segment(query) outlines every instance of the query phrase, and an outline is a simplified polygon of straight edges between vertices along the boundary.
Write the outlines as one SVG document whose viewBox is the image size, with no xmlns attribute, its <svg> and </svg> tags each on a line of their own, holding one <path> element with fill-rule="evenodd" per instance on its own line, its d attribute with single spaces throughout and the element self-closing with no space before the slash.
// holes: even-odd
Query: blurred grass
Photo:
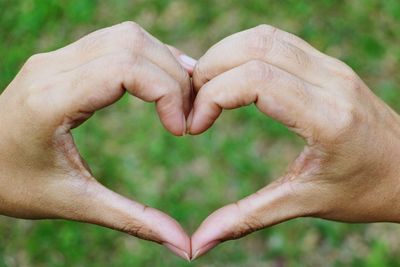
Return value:
<svg viewBox="0 0 400 267">
<path fill-rule="evenodd" d="M 271 24 L 300 36 L 322 51 L 339 58 L 352 66 L 375 92 L 396 110 L 400 112 L 400 4 L 399 0 L 303 1 L 268 1 L 262 0 L 240 1 L 167 1 L 163 0 L 105 1 L 77 0 L 64 1 L 48 0 L 0 0 L 0 88 L 5 88 L 15 75 L 21 65 L 31 54 L 61 47 L 93 30 L 127 20 L 134 20 L 163 41 L 174 45 L 195 57 L 199 57 L 213 44 L 229 34 L 263 23 Z M 190 232 L 214 209 L 251 193 L 278 176 L 301 149 L 302 142 L 283 127 L 262 115 L 253 107 L 226 112 L 211 130 L 198 137 L 175 138 L 166 133 L 158 121 L 152 105 L 143 103 L 130 97 L 124 97 L 119 103 L 98 113 L 88 122 L 74 132 L 80 150 L 101 182 L 119 192 L 170 213 Z M 372 267 L 400 266 L 400 226 L 388 224 L 352 225 L 312 219 L 298 219 L 258 232 L 239 241 L 225 243 L 191 266 L 366 266 Z M 0 221 L 0 266 L 190 266 L 157 246 L 120 233 L 94 226 L 62 221 L 25 221 L 2 217 Z"/>
</svg>

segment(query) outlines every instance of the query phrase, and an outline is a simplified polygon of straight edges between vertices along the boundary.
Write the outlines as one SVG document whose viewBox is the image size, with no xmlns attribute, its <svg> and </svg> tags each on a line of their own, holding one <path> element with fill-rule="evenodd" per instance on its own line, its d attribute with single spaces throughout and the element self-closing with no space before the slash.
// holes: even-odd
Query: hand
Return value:
<svg viewBox="0 0 400 267">
<path fill-rule="evenodd" d="M 109 190 L 96 181 L 76 148 L 70 131 L 89 118 L 96 111 L 117 101 L 126 91 L 135 96 L 149 102 L 156 102 L 158 114 L 165 128 L 175 135 L 182 135 L 186 129 L 186 116 L 191 108 L 191 87 L 188 73 L 181 66 L 167 47 L 146 32 L 136 24 L 128 22 L 97 31 L 68 46 L 53 52 L 36 55 L 30 58 L 17 76 L 0 96 L 0 214 L 14 217 L 34 219 L 49 218 L 59 218 L 92 223 L 119 230 L 143 239 L 147 239 L 164 245 L 181 257 L 188 258 L 190 254 L 190 239 L 176 221 L 162 212 L 127 199 Z M 180 52 L 173 48 L 173 52 L 177 57 Z"/>
<path fill-rule="evenodd" d="M 400 222 L 400 117 L 377 97 L 347 65 L 316 50 L 298 37 L 269 26 L 262 25 L 230 36 L 215 45 L 198 61 L 193 74 L 194 87 L 197 92 L 193 110 L 188 119 L 189 133 L 199 134 L 211 126 L 224 109 L 231 109 L 255 103 L 260 111 L 285 125 L 304 139 L 307 144 L 302 152 L 283 176 L 251 196 L 216 211 L 206 219 L 192 237 L 192 248 L 193 258 L 200 256 L 221 242 L 241 237 L 251 232 L 297 217 L 308 216 L 347 222 Z"/>
</svg>

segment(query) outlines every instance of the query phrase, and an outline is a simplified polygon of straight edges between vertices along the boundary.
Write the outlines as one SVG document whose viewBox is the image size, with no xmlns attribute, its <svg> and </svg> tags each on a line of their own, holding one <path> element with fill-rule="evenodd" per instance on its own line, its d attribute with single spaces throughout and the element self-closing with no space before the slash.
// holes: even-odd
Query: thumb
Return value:
<svg viewBox="0 0 400 267">
<path fill-rule="evenodd" d="M 293 218 L 309 215 L 312 213 L 308 208 L 301 196 L 302 192 L 300 186 L 293 184 L 295 183 L 285 181 L 288 177 L 284 177 L 274 182 L 257 192 L 237 202 L 221 208 L 207 217 L 193 235 L 191 240 L 192 244 L 192 260 L 196 259 L 221 243 L 228 240 L 237 239 L 255 231 L 268 227 Z"/>
<path fill-rule="evenodd" d="M 82 187 L 82 182 L 78 182 L 78 186 L 74 183 L 71 190 L 71 183 L 66 183 L 67 189 L 62 191 L 66 192 L 63 199 L 69 200 L 65 205 L 68 211 L 61 212 L 61 218 L 89 223 L 98 225 L 124 232 L 142 239 L 149 240 L 163 245 L 180 257 L 189 260 L 190 250 L 190 239 L 180 225 L 172 218 L 166 214 L 158 210 L 128 199 L 110 190 L 99 183 L 95 179 L 91 178 Z"/>
<path fill-rule="evenodd" d="M 196 60 L 182 52 L 182 51 L 172 46 L 168 45 L 167 46 L 168 48 L 178 61 L 181 65 L 188 73 L 191 77 L 192 76 L 196 63 L 197 65 L 197 60 Z"/>
</svg>

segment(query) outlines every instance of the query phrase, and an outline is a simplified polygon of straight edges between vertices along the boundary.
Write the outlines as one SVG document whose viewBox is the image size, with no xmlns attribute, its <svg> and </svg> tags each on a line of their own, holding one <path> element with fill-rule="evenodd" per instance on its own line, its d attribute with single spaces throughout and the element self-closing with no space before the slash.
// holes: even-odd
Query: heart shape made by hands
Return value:
<svg viewBox="0 0 400 267">
<path fill-rule="evenodd" d="M 0 147 L 1 190 L 0 213 L 9 216 L 34 219 L 59 218 L 92 223 L 115 229 L 162 244 L 181 257 L 189 260 L 199 257 L 223 241 L 238 238 L 252 232 L 296 217 L 307 216 L 351 222 L 398 221 L 392 211 L 396 198 L 385 198 L 398 195 L 397 164 L 388 164 L 392 158 L 400 158 L 393 133 L 399 133 L 397 114 L 379 100 L 347 65 L 320 52 L 296 36 L 267 25 L 263 25 L 231 35 L 211 47 L 197 62 L 174 48 L 166 46 L 135 23 L 121 24 L 94 32 L 70 45 L 55 51 L 31 57 L 0 97 L 1 130 Z M 124 197 L 101 185 L 93 176 L 75 146 L 71 131 L 99 110 L 119 100 L 125 91 L 147 102 L 155 102 L 160 119 L 165 128 L 176 136 L 186 133 L 194 135 L 204 132 L 213 124 L 224 109 L 234 109 L 254 103 L 261 112 L 286 126 L 307 141 L 304 150 L 281 177 L 252 195 L 216 211 L 206 218 L 190 238 L 178 223 L 167 214 Z M 386 182 L 377 184 L 375 177 L 384 177 Z"/>
</svg>

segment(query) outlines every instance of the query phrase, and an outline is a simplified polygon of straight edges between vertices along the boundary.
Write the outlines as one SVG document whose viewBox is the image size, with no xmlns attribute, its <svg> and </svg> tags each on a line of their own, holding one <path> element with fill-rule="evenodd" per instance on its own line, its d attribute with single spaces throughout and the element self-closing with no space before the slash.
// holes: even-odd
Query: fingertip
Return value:
<svg viewBox="0 0 400 267">
<path fill-rule="evenodd" d="M 193 111 L 191 120 L 188 119 L 188 124 L 187 128 L 188 128 L 187 132 L 191 135 L 198 135 L 204 132 L 208 129 L 213 125 L 215 121 L 221 113 L 222 109 L 217 110 L 213 111 L 207 111 L 200 109 L 195 110 L 197 111 Z"/>
<path fill-rule="evenodd" d="M 197 65 L 197 60 L 189 56 L 180 50 L 175 47 L 171 46 L 172 45 L 167 45 L 168 48 L 181 65 L 190 76 L 192 76 L 196 63 Z"/>
<path fill-rule="evenodd" d="M 217 246 L 223 242 L 222 240 L 217 238 L 218 235 L 216 233 L 212 234 L 212 230 L 206 228 L 201 230 L 197 230 L 193 235 L 191 239 L 192 244 L 191 247 L 191 253 L 192 257 L 191 260 L 194 260 L 204 255 Z"/>
<path fill-rule="evenodd" d="M 175 119 L 169 118 L 165 119 L 161 119 L 161 122 L 164 128 L 169 132 L 175 136 L 179 137 L 187 135 L 186 134 L 186 120 L 183 115 L 184 120 L 183 118 L 182 120 L 182 116 L 179 116 Z"/>
<path fill-rule="evenodd" d="M 201 130 L 198 125 L 196 113 L 192 110 L 190 114 L 189 115 L 187 123 L 187 133 L 191 135 L 197 135 L 201 133 Z M 195 119 L 196 117 L 196 121 Z"/>
<path fill-rule="evenodd" d="M 191 249 L 191 242 L 190 238 L 178 222 L 164 213 L 160 212 L 159 215 L 161 215 L 158 219 L 153 221 L 154 227 L 158 229 L 159 235 L 163 241 L 160 243 L 176 255 L 186 260 L 190 261 Z"/>
<path fill-rule="evenodd" d="M 212 249 L 221 243 L 222 242 L 218 241 L 214 240 L 216 241 L 212 241 L 205 245 L 194 251 L 193 252 L 191 260 L 193 261 L 193 260 L 197 259 L 202 256 L 209 252 Z"/>
<path fill-rule="evenodd" d="M 166 243 L 161 244 L 173 253 L 179 257 L 184 259 L 189 262 L 191 261 L 191 258 L 189 253 L 171 244 L 166 242 Z"/>
<path fill-rule="evenodd" d="M 188 134 L 193 135 L 198 135 L 204 132 L 205 132 L 208 127 L 200 122 L 196 115 L 192 115 L 192 119 L 191 120 L 190 125 L 187 130 Z"/>
<path fill-rule="evenodd" d="M 161 122 L 165 129 L 175 136 L 182 136 L 186 134 L 186 117 L 183 110 L 182 103 L 179 99 L 178 101 L 176 95 L 169 95 L 164 97 L 157 101 L 156 105 L 158 114 Z"/>
<path fill-rule="evenodd" d="M 181 54 L 180 56 L 179 54 L 178 60 L 181 65 L 188 73 L 191 77 L 193 75 L 194 69 L 197 63 L 197 60 L 185 54 Z"/>
<path fill-rule="evenodd" d="M 138 217 L 141 225 L 151 229 L 151 238 L 144 238 L 153 241 L 162 245 L 168 249 L 176 255 L 184 259 L 190 259 L 191 247 L 190 238 L 180 224 L 174 219 L 160 210 L 148 207 L 145 212 L 142 212 L 141 216 Z"/>
<path fill-rule="evenodd" d="M 212 249 L 224 241 L 230 238 L 224 235 L 229 234 L 229 229 L 222 228 L 228 225 L 230 223 L 225 221 L 225 217 L 220 216 L 221 212 L 222 211 L 218 210 L 206 218 L 200 226 L 191 237 L 192 260 L 196 259 L 205 254 Z"/>
</svg>

